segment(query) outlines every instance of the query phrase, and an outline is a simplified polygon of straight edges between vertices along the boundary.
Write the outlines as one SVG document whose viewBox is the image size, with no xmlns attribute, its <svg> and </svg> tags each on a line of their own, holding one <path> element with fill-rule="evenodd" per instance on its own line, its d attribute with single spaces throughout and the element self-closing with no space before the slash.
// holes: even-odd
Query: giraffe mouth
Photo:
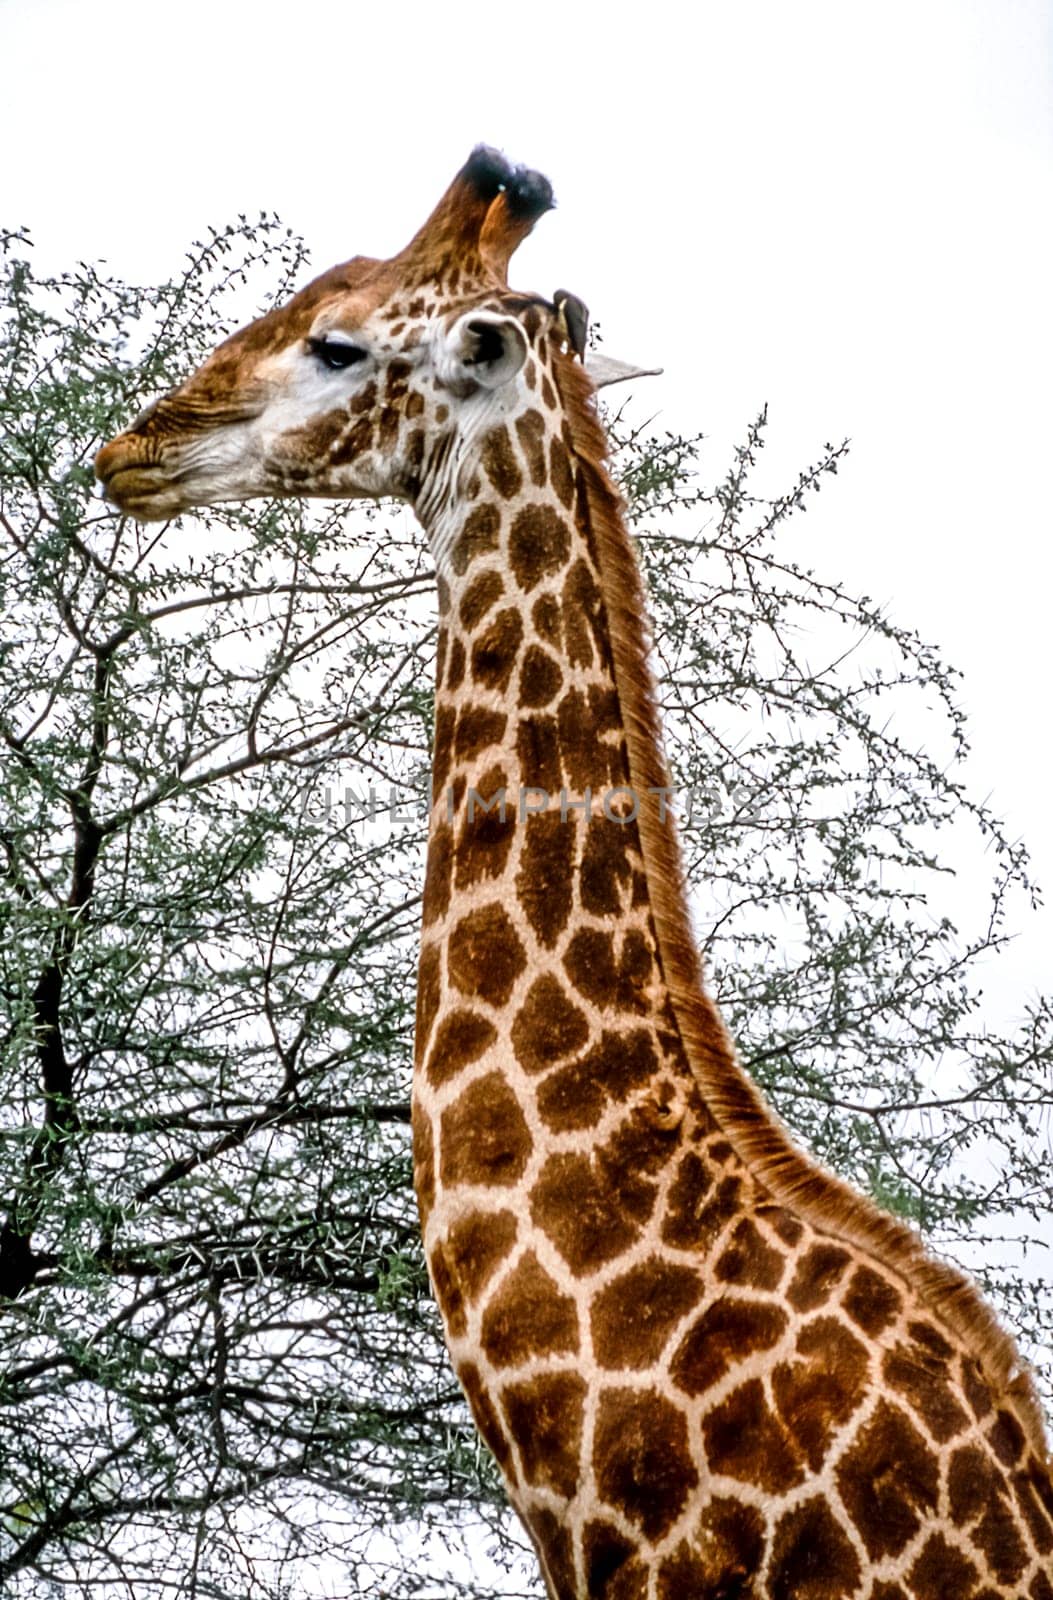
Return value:
<svg viewBox="0 0 1053 1600">
<path fill-rule="evenodd" d="M 155 465 L 134 462 L 116 467 L 104 474 L 96 471 L 103 483 L 105 498 L 123 513 L 144 521 L 160 520 L 175 515 L 189 504 L 175 481 Z"/>
<path fill-rule="evenodd" d="M 99 451 L 94 462 L 95 475 L 103 485 L 104 497 L 123 513 L 142 521 L 166 520 L 195 503 L 182 486 L 190 474 L 187 470 L 173 470 L 171 465 L 143 457 L 134 436 L 124 435 L 110 442 Z"/>
</svg>

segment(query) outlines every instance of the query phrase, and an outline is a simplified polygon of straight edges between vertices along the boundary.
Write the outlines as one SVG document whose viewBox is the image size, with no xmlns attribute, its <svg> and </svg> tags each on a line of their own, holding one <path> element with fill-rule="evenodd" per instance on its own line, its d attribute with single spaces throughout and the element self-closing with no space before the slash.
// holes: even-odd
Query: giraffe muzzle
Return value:
<svg viewBox="0 0 1053 1600">
<path fill-rule="evenodd" d="M 123 513 L 144 521 L 164 520 L 186 509 L 192 502 L 180 486 L 180 472 L 172 470 L 172 465 L 156 458 L 156 447 L 139 435 L 129 432 L 117 437 L 104 446 L 95 457 L 94 470 L 104 489 L 105 498 Z"/>
</svg>

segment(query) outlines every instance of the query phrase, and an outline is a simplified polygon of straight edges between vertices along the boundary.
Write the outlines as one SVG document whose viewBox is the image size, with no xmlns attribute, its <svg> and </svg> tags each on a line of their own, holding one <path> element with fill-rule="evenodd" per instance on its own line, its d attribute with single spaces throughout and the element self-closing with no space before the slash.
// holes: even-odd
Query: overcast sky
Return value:
<svg viewBox="0 0 1053 1600">
<path fill-rule="evenodd" d="M 882 600 L 966 670 L 963 700 L 974 722 L 972 783 L 1031 845 L 1039 878 L 1053 888 L 1049 712 L 1053 219 L 1053 11 L 1038 0 L 694 0 L 695 4 L 468 4 L 182 0 L 177 9 L 124 0 L 0 0 L 2 219 L 31 226 L 47 266 L 101 255 L 122 275 L 147 281 L 171 275 L 192 237 L 244 210 L 275 209 L 308 240 L 316 269 L 357 252 L 386 255 L 406 242 L 475 141 L 488 141 L 551 176 L 559 204 L 517 256 L 515 282 L 546 292 L 567 285 L 590 303 L 611 353 L 666 368 L 647 396 L 661 426 L 711 435 L 713 472 L 760 403 L 770 403 L 769 481 L 778 488 L 829 439 L 853 436 L 853 455 L 835 487 L 794 531 L 801 557 Z M 1042 915 L 989 986 L 1006 1022 L 1029 991 L 1049 985 L 1050 914 Z"/>
</svg>

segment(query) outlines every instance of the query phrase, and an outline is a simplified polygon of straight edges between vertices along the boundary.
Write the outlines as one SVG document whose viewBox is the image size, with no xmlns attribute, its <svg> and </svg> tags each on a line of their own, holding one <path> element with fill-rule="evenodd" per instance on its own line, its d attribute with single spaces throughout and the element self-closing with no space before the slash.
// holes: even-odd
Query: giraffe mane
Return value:
<svg viewBox="0 0 1053 1600">
<path fill-rule="evenodd" d="M 932 1257 L 913 1228 L 878 1207 L 799 1149 L 741 1064 L 726 1025 L 704 985 L 702 962 L 691 928 L 679 841 L 671 816 L 659 823 L 656 806 L 639 806 L 638 823 L 661 964 L 689 1064 L 708 1107 L 738 1155 L 776 1199 L 831 1236 L 864 1250 L 913 1284 L 924 1302 L 971 1350 L 996 1394 L 1012 1409 L 1041 1461 L 1049 1460 L 1049 1447 L 1034 1381 L 1012 1338 L 962 1271 Z M 645 587 L 624 514 L 624 503 L 608 471 L 608 442 L 594 405 L 595 388 L 583 367 L 567 353 L 556 358 L 556 377 L 586 489 L 588 515 L 597 550 L 611 641 L 615 679 L 627 741 L 630 783 L 637 794 L 669 786 L 651 657 Z"/>
</svg>

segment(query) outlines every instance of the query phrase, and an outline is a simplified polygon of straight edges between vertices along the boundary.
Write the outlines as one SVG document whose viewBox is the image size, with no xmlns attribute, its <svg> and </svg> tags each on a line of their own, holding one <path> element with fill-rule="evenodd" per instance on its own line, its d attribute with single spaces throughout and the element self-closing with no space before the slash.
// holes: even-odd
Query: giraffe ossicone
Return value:
<svg viewBox="0 0 1053 1600">
<path fill-rule="evenodd" d="M 439 609 L 433 775 L 415 1042 L 413 1160 L 425 1250 L 455 1369 L 537 1551 L 550 1593 L 561 1600 L 1053 1600 L 1053 1484 L 1038 1403 L 1011 1341 L 969 1282 L 928 1255 L 912 1233 L 798 1152 L 745 1074 L 702 982 L 681 877 L 649 666 L 644 595 L 585 368 L 581 302 L 513 292 L 505 276 L 512 251 L 552 202 L 548 180 L 477 150 L 407 248 L 388 262 L 355 257 L 228 340 L 196 372 L 99 453 L 96 470 L 120 509 L 150 519 L 216 501 L 262 495 L 399 496 L 414 505 L 436 558 Z M 496 808 L 497 792 L 559 795 L 559 805 Z"/>
</svg>

